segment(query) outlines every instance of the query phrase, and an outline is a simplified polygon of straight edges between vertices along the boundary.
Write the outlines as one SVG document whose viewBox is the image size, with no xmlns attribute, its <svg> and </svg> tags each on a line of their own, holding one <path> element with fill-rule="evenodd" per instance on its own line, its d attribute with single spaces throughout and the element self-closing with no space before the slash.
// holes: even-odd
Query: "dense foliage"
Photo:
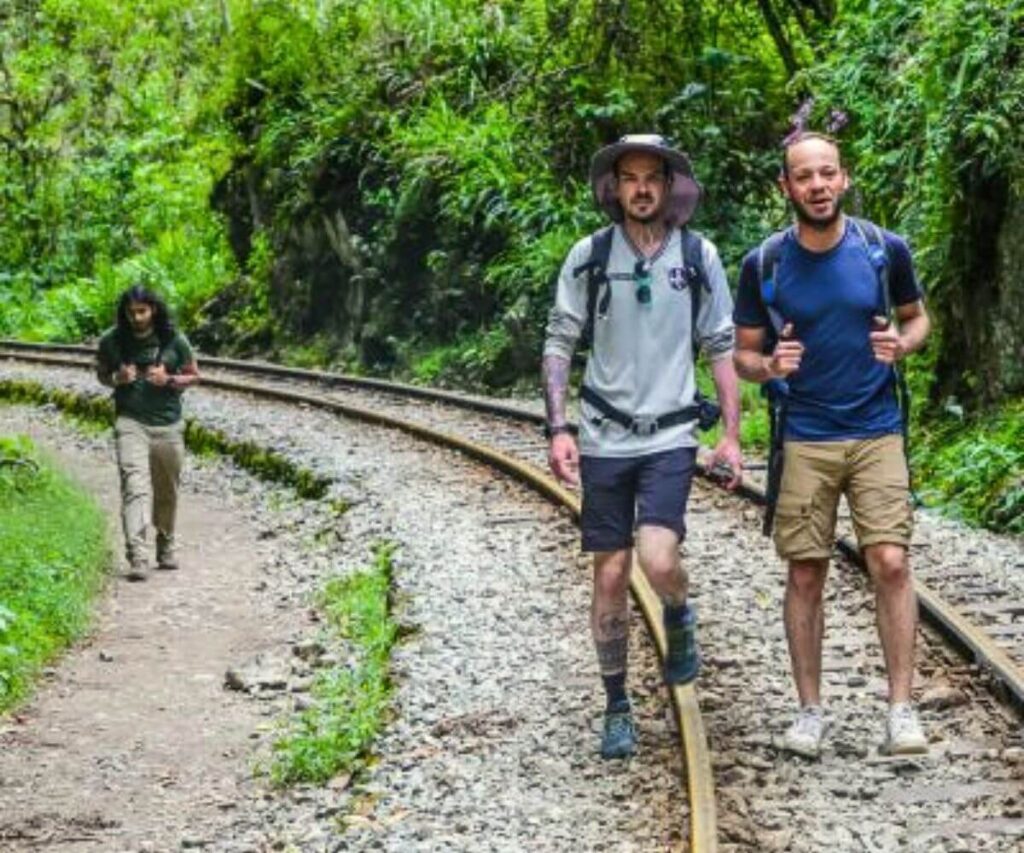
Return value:
<svg viewBox="0 0 1024 853">
<path fill-rule="evenodd" d="M 109 556 L 105 518 L 100 508 L 38 453 L 26 437 L 0 436 L 0 571 L 0 713 L 10 707 L 29 691 L 34 674 L 81 633 L 89 621 L 91 599 L 102 583 Z"/>
<path fill-rule="evenodd" d="M 813 95 L 812 124 L 821 128 L 834 109 L 850 117 L 841 137 L 854 172 L 857 207 L 911 238 L 940 329 L 915 378 L 927 421 L 970 415 L 1024 394 L 1024 290 L 1014 272 L 1024 263 L 1024 198 L 1021 193 L 1021 6 L 1014 0 L 706 0 L 167 0 L 11 0 L 0 11 L 0 334 L 77 339 L 107 326 L 115 292 L 140 277 L 167 290 L 185 326 L 205 351 L 224 350 L 374 371 L 397 371 L 425 381 L 500 387 L 533 381 L 551 281 L 571 243 L 599 223 L 584 176 L 596 147 L 631 129 L 658 129 L 690 151 L 707 194 L 696 224 L 717 242 L 732 273 L 741 255 L 787 215 L 773 186 L 780 140 L 797 105 Z"/>
<path fill-rule="evenodd" d="M 941 345 L 935 348 L 937 376 L 930 393 L 937 403 L 952 395 L 974 405 L 1024 393 L 1024 349 L 1020 330 L 1024 317 L 1024 290 L 1019 279 L 1024 192 L 1024 138 L 1018 118 L 1024 106 L 1024 7 L 1014 0 L 897 0 L 883 4 L 869 0 L 846 0 L 843 15 L 830 38 L 832 58 L 805 75 L 802 83 L 819 94 L 819 112 L 840 105 L 851 117 L 846 146 L 865 205 L 873 218 L 910 235 L 917 248 L 916 258 L 929 289 L 929 300 L 940 321 Z"/>
<path fill-rule="evenodd" d="M 212 60 L 218 37 L 218 20 L 197 3 L 193 9 L 171 0 L 159 0 L 141 5 L 120 0 L 21 0 L 0 4 L 0 234 L 0 333 L 18 333 L 37 338 L 78 339 L 112 324 L 115 295 L 129 283 L 142 278 L 164 289 L 188 323 L 203 300 L 229 282 L 235 270 L 219 218 L 210 210 L 208 198 L 214 180 L 230 163 L 219 116 L 208 99 L 217 72 Z"/>
</svg>

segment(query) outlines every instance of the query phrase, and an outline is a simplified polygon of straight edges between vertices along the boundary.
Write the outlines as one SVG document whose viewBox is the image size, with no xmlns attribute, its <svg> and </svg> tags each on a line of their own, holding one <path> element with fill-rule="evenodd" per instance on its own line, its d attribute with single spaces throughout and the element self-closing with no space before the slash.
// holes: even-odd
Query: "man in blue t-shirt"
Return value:
<svg viewBox="0 0 1024 853">
<path fill-rule="evenodd" d="M 884 748 L 889 753 L 925 752 L 928 746 L 910 702 L 917 610 L 907 553 L 912 527 L 909 485 L 895 385 L 894 363 L 922 346 L 930 328 L 907 244 L 896 235 L 882 231 L 888 268 L 888 301 L 867 235 L 842 213 L 842 199 L 850 184 L 835 141 L 821 134 L 800 133 L 786 143 L 779 185 L 795 212 L 795 225 L 783 235 L 774 269 L 772 305 L 782 322 L 778 342 L 765 353 L 772 319 L 762 297 L 763 258 L 757 249 L 744 259 L 734 314 L 736 329 L 735 363 L 740 377 L 757 383 L 782 379 L 788 387 L 783 470 L 775 520 L 775 545 L 788 566 L 784 619 L 801 711 L 783 739 L 786 749 L 812 758 L 819 755 L 824 727 L 820 699 L 821 650 L 824 625 L 822 595 L 832 548 L 839 496 L 846 495 L 857 537 L 875 584 L 878 628 L 888 671 L 890 704 Z M 890 302 L 897 322 L 891 325 L 885 315 Z"/>
</svg>

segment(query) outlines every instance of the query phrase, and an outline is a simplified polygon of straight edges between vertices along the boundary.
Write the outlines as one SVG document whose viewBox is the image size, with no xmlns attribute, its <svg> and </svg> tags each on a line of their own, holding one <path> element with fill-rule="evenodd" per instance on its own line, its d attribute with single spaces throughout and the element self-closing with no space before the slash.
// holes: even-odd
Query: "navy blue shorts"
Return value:
<svg viewBox="0 0 1024 853">
<path fill-rule="evenodd" d="M 582 551 L 613 551 L 631 547 L 634 540 L 634 528 L 643 525 L 655 525 L 675 530 L 681 541 L 685 536 L 685 512 L 696 462 L 696 448 L 689 447 L 670 450 L 648 455 L 624 458 L 581 457 L 580 468 L 583 495 L 581 517 Z"/>
</svg>

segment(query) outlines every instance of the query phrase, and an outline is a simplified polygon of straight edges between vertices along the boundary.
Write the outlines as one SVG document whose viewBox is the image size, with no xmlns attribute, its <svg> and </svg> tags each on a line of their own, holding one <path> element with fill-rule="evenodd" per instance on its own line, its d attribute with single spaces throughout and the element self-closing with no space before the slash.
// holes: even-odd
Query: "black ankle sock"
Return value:
<svg viewBox="0 0 1024 853">
<path fill-rule="evenodd" d="M 606 710 L 610 712 L 620 712 L 629 710 L 630 705 L 625 685 L 626 681 L 626 673 L 621 673 L 602 677 L 607 698 Z"/>
<path fill-rule="evenodd" d="M 664 619 L 664 623 L 674 625 L 683 624 L 688 610 L 686 602 L 676 605 L 665 603 L 663 607 Z"/>
</svg>

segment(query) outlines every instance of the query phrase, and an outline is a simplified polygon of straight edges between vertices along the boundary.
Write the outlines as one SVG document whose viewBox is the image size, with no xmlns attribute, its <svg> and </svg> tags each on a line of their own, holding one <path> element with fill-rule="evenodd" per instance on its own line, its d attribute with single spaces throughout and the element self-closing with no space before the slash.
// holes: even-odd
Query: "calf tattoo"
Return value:
<svg viewBox="0 0 1024 853">
<path fill-rule="evenodd" d="M 594 637 L 601 676 L 615 675 L 626 671 L 628 658 L 628 625 L 627 612 L 605 613 L 596 619 Z"/>
</svg>

